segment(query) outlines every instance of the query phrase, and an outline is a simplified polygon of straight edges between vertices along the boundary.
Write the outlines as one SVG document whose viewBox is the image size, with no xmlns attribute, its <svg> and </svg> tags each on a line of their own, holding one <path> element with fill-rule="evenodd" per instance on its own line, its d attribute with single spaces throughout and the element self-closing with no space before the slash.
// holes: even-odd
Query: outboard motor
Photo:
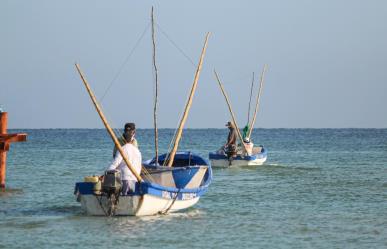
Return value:
<svg viewBox="0 0 387 249">
<path fill-rule="evenodd" d="M 102 185 L 102 192 L 103 192 L 109 195 L 110 194 L 119 194 L 121 190 L 122 184 L 120 171 L 116 170 L 109 170 L 105 172 L 105 173 Z"/>
<path fill-rule="evenodd" d="M 119 198 L 122 186 L 121 175 L 120 171 L 116 170 L 109 170 L 105 172 L 104 179 L 102 185 L 102 192 L 107 195 L 107 211 L 104 211 L 106 215 L 110 216 L 114 216 L 119 200 Z M 100 203 L 102 208 L 102 203 Z"/>
</svg>

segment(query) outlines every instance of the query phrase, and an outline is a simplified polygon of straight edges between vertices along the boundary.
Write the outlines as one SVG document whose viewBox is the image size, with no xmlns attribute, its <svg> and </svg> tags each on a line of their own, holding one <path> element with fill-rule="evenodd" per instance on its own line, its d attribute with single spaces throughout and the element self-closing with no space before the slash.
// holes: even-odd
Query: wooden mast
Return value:
<svg viewBox="0 0 387 249">
<path fill-rule="evenodd" d="M 97 101 L 95 96 L 90 88 L 90 87 L 79 66 L 80 65 L 76 63 L 75 65 L 80 76 L 83 82 L 92 101 L 102 121 L 113 141 L 118 150 L 129 169 L 139 182 L 143 181 L 142 177 L 135 171 L 132 165 L 123 151 L 121 146 L 117 138 L 112 129 L 108 123 Z"/>
<path fill-rule="evenodd" d="M 263 87 L 264 77 L 267 67 L 267 65 L 265 64 L 261 75 L 260 82 L 259 92 L 258 92 L 256 104 L 255 109 L 254 115 L 250 125 L 250 129 L 248 134 L 248 138 L 251 139 L 251 134 L 256 120 L 256 116 L 259 108 L 259 104 L 261 93 Z"/>
<path fill-rule="evenodd" d="M 219 85 L 224 96 L 229 110 L 232 117 L 233 122 L 237 131 L 238 136 L 245 151 L 247 151 L 245 143 L 244 144 L 243 139 L 238 126 L 236 120 L 235 116 L 232 110 L 231 104 L 221 82 L 216 71 L 214 69 L 214 73 L 218 82 Z"/>
<path fill-rule="evenodd" d="M 207 33 L 205 38 L 205 42 L 203 47 L 195 75 L 193 84 L 190 93 L 188 100 L 186 104 L 184 112 L 178 128 L 173 148 L 169 155 L 168 167 L 169 166 L 170 168 L 173 164 L 174 158 L 179 145 L 184 125 L 186 121 L 192 102 L 193 97 L 196 89 L 202 65 L 207 46 L 208 40 L 210 33 Z"/>
<path fill-rule="evenodd" d="M 154 109 L 154 133 L 155 153 L 155 162 L 157 166 L 158 164 L 158 137 L 157 118 L 158 96 L 158 70 L 156 64 L 156 52 L 155 35 L 154 20 L 153 9 L 153 5 L 152 7 L 151 13 L 152 29 L 152 35 L 153 55 L 153 64 L 155 75 L 155 90 Z"/>
</svg>

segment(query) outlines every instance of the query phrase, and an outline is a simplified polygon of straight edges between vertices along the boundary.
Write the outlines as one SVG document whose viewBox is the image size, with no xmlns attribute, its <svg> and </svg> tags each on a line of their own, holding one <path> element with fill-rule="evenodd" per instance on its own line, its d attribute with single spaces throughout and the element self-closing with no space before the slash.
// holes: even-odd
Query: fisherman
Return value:
<svg viewBox="0 0 387 249">
<path fill-rule="evenodd" d="M 119 141 L 121 146 L 122 146 L 127 143 L 131 143 L 133 145 L 138 148 L 138 143 L 135 137 L 136 131 L 135 124 L 133 123 L 126 123 L 124 127 L 124 131 L 121 137 L 118 138 Z M 117 153 L 117 149 L 115 145 L 113 152 L 113 158 L 115 157 Z"/>
<path fill-rule="evenodd" d="M 226 127 L 228 127 L 229 131 L 229 132 L 226 144 L 224 146 L 224 150 L 226 154 L 230 157 L 235 155 L 236 154 L 237 142 L 237 135 L 234 124 L 230 121 L 226 123 Z"/>
<path fill-rule="evenodd" d="M 135 176 L 128 167 L 123 159 L 122 155 L 118 152 L 115 157 L 113 161 L 107 170 L 119 170 L 121 174 L 122 186 L 121 194 L 126 195 L 130 192 L 135 192 L 135 188 L 137 180 Z M 141 153 L 135 145 L 129 141 L 125 140 L 125 144 L 121 147 L 124 153 L 133 167 L 136 173 L 139 175 L 141 174 L 142 164 L 142 158 Z"/>
<path fill-rule="evenodd" d="M 251 154 L 252 156 L 254 144 L 252 143 L 248 137 L 245 137 L 244 140 L 243 140 L 246 151 L 246 155 L 250 156 Z"/>
<path fill-rule="evenodd" d="M 249 131 L 250 129 L 249 124 L 245 124 L 247 125 L 243 128 L 242 133 L 242 139 L 245 140 L 246 138 L 249 139 L 248 137 Z"/>
</svg>

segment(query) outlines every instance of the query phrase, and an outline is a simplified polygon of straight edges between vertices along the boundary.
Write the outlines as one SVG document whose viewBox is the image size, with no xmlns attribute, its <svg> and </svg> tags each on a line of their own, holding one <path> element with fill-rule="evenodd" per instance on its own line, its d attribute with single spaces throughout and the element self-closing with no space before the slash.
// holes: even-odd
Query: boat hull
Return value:
<svg viewBox="0 0 387 249">
<path fill-rule="evenodd" d="M 267 153 L 266 149 L 262 148 L 261 152 L 250 156 L 244 156 L 238 155 L 234 157 L 230 160 L 229 159 L 226 155 L 217 153 L 212 153 L 214 152 L 209 153 L 209 158 L 211 165 L 211 167 L 216 168 L 226 168 L 230 167 L 247 166 L 258 166 L 263 165 L 263 164 L 267 159 Z"/>
<path fill-rule="evenodd" d="M 148 173 L 143 175 L 144 181 L 136 183 L 134 189 L 126 195 L 120 195 L 117 202 L 114 201 L 115 197 L 109 199 L 106 193 L 102 193 L 96 182 L 80 182 L 76 183 L 74 193 L 81 204 L 82 209 L 89 215 L 103 216 L 110 215 L 119 215 L 140 216 L 162 214 L 179 211 L 190 207 L 196 204 L 202 195 L 206 193 L 212 180 L 212 170 L 210 165 L 202 158 L 189 152 L 180 152 L 176 154 L 176 161 L 179 165 L 172 167 L 160 166 L 144 163 L 144 169 Z M 161 155 L 160 158 L 165 158 L 166 155 Z M 98 180 L 98 184 L 102 183 Z"/>
<path fill-rule="evenodd" d="M 114 211 L 114 216 L 142 216 L 162 214 L 174 212 L 186 209 L 194 205 L 198 202 L 200 197 L 195 198 L 186 200 L 176 200 L 168 198 L 162 198 L 148 194 L 140 196 L 120 196 L 119 201 Z M 109 204 L 108 200 L 105 196 L 101 196 L 91 194 L 87 195 L 80 195 L 80 201 L 82 209 L 89 215 L 96 216 L 104 216 L 108 215 Z"/>
<path fill-rule="evenodd" d="M 238 160 L 232 160 L 231 165 L 228 159 L 212 160 L 210 160 L 210 162 L 213 168 L 226 168 L 230 167 L 247 166 L 258 166 L 263 165 L 263 164 L 266 160 L 266 158 L 262 159 L 250 160 L 242 160 L 244 159 Z"/>
</svg>

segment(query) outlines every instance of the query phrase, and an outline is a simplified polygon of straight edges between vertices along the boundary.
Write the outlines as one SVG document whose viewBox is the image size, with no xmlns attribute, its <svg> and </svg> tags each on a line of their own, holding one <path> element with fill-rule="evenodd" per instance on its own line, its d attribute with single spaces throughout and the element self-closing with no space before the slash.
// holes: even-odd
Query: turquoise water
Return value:
<svg viewBox="0 0 387 249">
<path fill-rule="evenodd" d="M 7 183 L 10 190 L 0 194 L 0 248 L 128 248 L 132 247 L 149 248 L 365 248 L 387 248 L 387 129 L 259 129 L 253 135 L 253 141 L 268 148 L 269 152 L 267 164 L 260 167 L 244 167 L 232 169 L 214 170 L 214 178 L 209 190 L 193 208 L 181 213 L 148 217 L 90 217 L 83 214 L 73 195 L 74 182 L 82 180 L 85 175 L 100 174 L 111 160 L 112 143 L 104 130 L 51 129 L 47 130 L 25 130 L 29 134 L 27 143 L 13 144 L 8 154 Z M 190 149 L 206 157 L 209 151 L 216 150 L 224 141 L 227 135 L 227 129 L 193 129 L 184 131 L 181 150 Z M 153 130 L 138 130 L 137 135 L 144 160 L 153 156 Z M 165 151 L 174 130 L 160 130 L 160 146 Z"/>
</svg>

